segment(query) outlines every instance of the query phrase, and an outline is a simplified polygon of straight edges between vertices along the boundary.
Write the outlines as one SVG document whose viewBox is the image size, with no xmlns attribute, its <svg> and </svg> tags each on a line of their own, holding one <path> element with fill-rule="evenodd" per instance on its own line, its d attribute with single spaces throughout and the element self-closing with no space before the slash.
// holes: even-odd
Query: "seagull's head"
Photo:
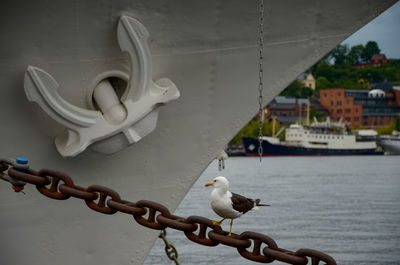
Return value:
<svg viewBox="0 0 400 265">
<path fill-rule="evenodd" d="M 219 177 L 214 178 L 212 182 L 208 182 L 204 185 L 207 187 L 209 186 L 213 186 L 217 189 L 219 189 L 228 190 L 229 186 L 229 182 L 228 181 L 225 177 L 221 176 L 217 176 Z"/>
</svg>

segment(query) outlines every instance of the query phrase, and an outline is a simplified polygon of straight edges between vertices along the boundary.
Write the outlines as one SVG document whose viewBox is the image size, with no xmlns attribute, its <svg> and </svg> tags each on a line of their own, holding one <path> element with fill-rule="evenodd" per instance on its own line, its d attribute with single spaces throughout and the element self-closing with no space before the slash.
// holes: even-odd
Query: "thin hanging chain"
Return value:
<svg viewBox="0 0 400 265">
<path fill-rule="evenodd" d="M 165 252 L 169 259 L 174 261 L 176 265 L 180 265 L 179 261 L 178 260 L 178 253 L 174 245 L 173 245 L 167 240 L 166 235 L 167 234 L 165 229 L 161 231 L 159 237 L 160 238 L 164 241 L 165 245 Z"/>
<path fill-rule="evenodd" d="M 264 102 L 263 95 L 263 26 L 264 20 L 264 5 L 263 0 L 260 0 L 259 11 L 259 83 L 258 88 L 259 96 L 258 100 L 259 104 L 259 112 L 260 116 L 259 123 L 259 145 L 258 152 L 261 163 L 263 152 L 262 142 L 263 132 L 263 123 L 264 119 L 263 100 Z"/>
</svg>

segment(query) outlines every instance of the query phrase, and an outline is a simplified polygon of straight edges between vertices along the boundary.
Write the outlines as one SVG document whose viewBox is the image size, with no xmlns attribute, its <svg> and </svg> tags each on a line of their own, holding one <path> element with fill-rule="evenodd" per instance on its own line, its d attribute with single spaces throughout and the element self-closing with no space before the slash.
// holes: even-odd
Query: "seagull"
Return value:
<svg viewBox="0 0 400 265">
<path fill-rule="evenodd" d="M 229 191 L 229 182 L 224 176 L 219 176 L 214 178 L 212 182 L 206 182 L 205 187 L 211 186 L 215 187 L 211 193 L 211 201 L 210 203 L 212 208 L 216 214 L 223 218 L 221 221 L 212 220 L 213 224 L 220 226 L 222 222 L 226 219 L 231 219 L 230 226 L 230 230 L 228 236 L 232 236 L 231 235 L 233 220 L 241 216 L 247 212 L 251 210 L 259 210 L 258 206 L 271 206 L 266 204 L 260 204 L 260 199 L 254 200 Z"/>
</svg>

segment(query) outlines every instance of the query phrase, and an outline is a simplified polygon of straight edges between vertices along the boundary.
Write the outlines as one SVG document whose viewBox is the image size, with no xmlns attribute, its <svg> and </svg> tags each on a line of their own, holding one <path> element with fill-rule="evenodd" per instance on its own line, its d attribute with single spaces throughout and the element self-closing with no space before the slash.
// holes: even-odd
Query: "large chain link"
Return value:
<svg viewBox="0 0 400 265">
<path fill-rule="evenodd" d="M 258 99 L 259 107 L 259 112 L 260 116 L 259 121 L 259 145 L 258 152 L 261 163 L 263 152 L 262 142 L 263 132 L 264 113 L 263 106 L 263 100 L 264 102 L 263 95 L 263 45 L 264 45 L 263 41 L 263 37 L 264 11 L 264 5 L 263 0 L 260 0 L 259 9 L 259 80 L 258 89 L 259 95 Z"/>
<path fill-rule="evenodd" d="M 44 169 L 37 171 L 25 168 L 16 168 L 12 163 L 8 163 L 4 160 L 0 160 L 0 175 L 8 170 L 7 174 L 14 179 L 35 185 L 39 192 L 52 199 L 63 200 L 73 197 L 84 200 L 88 207 L 93 210 L 105 214 L 113 214 L 120 212 L 132 215 L 138 223 L 149 228 L 157 230 L 163 230 L 168 227 L 176 230 L 183 231 L 186 237 L 193 242 L 207 246 L 214 246 L 221 244 L 236 248 L 240 255 L 249 260 L 262 263 L 269 263 L 276 260 L 290 264 L 303 265 L 308 263 L 308 258 L 312 259 L 312 264 L 318 265 L 321 260 L 328 265 L 336 265 L 335 260 L 328 255 L 318 251 L 309 249 L 301 249 L 295 252 L 279 248 L 276 242 L 271 238 L 263 234 L 252 232 L 245 232 L 228 236 L 228 232 L 222 230 L 221 227 L 214 225 L 211 220 L 204 217 L 196 216 L 192 216 L 185 218 L 171 214 L 169 210 L 163 205 L 153 201 L 141 200 L 136 203 L 121 199 L 119 194 L 115 191 L 109 188 L 98 185 L 92 185 L 86 188 L 75 185 L 71 177 L 67 174 L 52 170 Z"/>
</svg>

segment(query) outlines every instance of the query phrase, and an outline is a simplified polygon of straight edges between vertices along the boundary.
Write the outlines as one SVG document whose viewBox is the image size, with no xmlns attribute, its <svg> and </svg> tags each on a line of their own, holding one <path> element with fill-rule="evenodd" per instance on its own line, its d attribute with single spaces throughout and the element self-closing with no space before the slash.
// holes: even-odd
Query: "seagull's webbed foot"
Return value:
<svg viewBox="0 0 400 265">
<path fill-rule="evenodd" d="M 219 221 L 213 220 L 212 221 L 213 225 L 221 226 L 221 224 L 225 219 L 224 217 L 223 219 L 218 222 Z"/>
</svg>

